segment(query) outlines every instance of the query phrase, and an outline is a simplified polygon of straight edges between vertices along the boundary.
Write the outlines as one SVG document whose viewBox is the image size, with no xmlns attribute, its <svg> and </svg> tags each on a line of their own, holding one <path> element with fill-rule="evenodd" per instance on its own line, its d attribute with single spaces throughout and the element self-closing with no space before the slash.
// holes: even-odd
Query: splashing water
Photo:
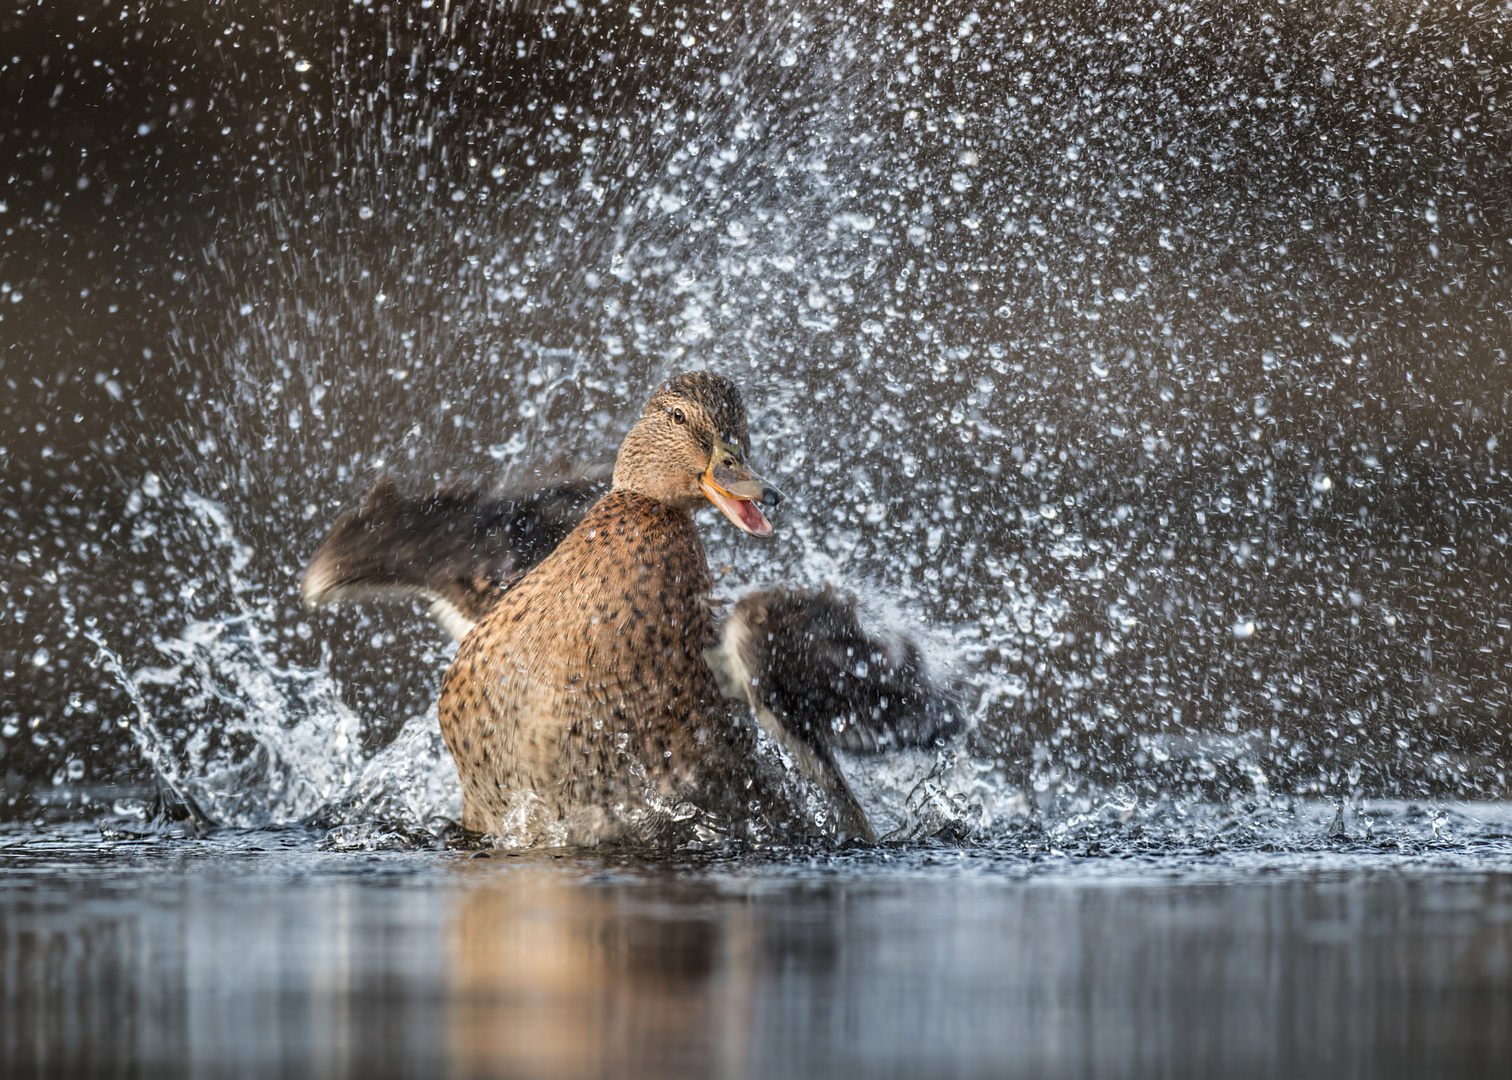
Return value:
<svg viewBox="0 0 1512 1080">
<path fill-rule="evenodd" d="M 164 371 L 175 400 L 154 400 L 129 365 L 80 373 L 78 389 L 106 419 L 68 449 L 57 430 L 75 400 L 46 380 L 1 466 L 16 479 L 16 579 L 7 591 L 6 767 L 28 777 L 142 778 L 123 715 L 160 773 L 188 785 L 220 821 L 275 822 L 326 812 L 420 821 L 454 814 L 455 793 L 430 710 L 447 648 L 409 612 L 302 613 L 294 589 L 302 563 L 335 513 L 385 471 L 414 484 L 607 460 L 654 383 L 682 367 L 715 366 L 745 387 L 756 457 L 789 493 L 774 542 L 760 547 L 717 524 L 705 533 L 726 594 L 769 581 L 840 581 L 961 679 L 974 727 L 949 765 L 929 757 L 849 764 L 879 819 L 909 835 L 966 821 L 989 833 L 1035 817 L 1055 829 L 1164 820 L 1204 805 L 1263 817 L 1296 800 L 1495 798 L 1507 792 L 1507 507 L 1506 198 L 1494 185 L 1512 149 L 1497 20 L 1443 12 L 1424 25 L 1387 10 L 1315 15 L 1200 3 L 1078 14 L 1035 3 L 1000 9 L 897 4 L 821 12 L 785 5 L 616 11 L 378 13 L 360 5 L 289 31 L 253 20 L 232 35 L 264 80 L 256 95 L 211 71 L 174 123 L 221 148 L 200 172 L 224 178 L 212 229 L 171 235 L 141 258 L 175 300 L 136 367 Z M 24 321 L 42 281 L 6 292 L 6 325 L 40 357 L 46 340 Z M 85 235 L 13 198 L 28 243 Z M 111 658 L 104 685 L 84 646 Z"/>
<path fill-rule="evenodd" d="M 227 581 L 236 612 L 214 620 L 190 620 L 174 635 L 154 639 L 152 644 L 164 663 L 127 671 L 102 635 L 90 632 L 106 666 L 120 682 L 136 709 L 135 734 L 158 775 L 189 793 L 214 821 L 246 827 L 300 820 L 340 795 L 359 778 L 368 779 L 374 763 L 365 763 L 359 749 L 359 718 L 341 700 L 328 673 L 280 665 L 264 630 L 272 616 L 241 601 L 247 587 L 238 577 L 251 557 L 248 548 L 236 538 L 222 506 L 189 492 L 182 499 L 182 511 L 200 523 L 226 558 Z M 187 724 L 168 735 L 155 717 L 215 717 L 215 721 Z"/>
</svg>

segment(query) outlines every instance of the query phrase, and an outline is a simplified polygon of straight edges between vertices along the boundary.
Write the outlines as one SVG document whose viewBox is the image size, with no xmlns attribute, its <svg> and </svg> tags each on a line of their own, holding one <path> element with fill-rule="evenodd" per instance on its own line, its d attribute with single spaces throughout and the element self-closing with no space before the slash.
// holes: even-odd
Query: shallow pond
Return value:
<svg viewBox="0 0 1512 1080">
<path fill-rule="evenodd" d="M 0 1061 L 4 1075 L 197 1076 L 1003 1076 L 1352 1077 L 1504 1075 L 1512 1059 L 1512 841 L 1508 808 L 1481 806 L 1416 829 L 1402 808 L 1375 812 L 1390 824 L 1369 840 L 1299 830 L 1263 835 L 1241 824 L 1222 838 L 1103 834 L 1056 845 L 1034 832 L 987 846 L 687 855 L 319 851 L 319 831 L 222 831 L 207 839 L 109 840 L 87 827 L 12 828 L 0 835 Z"/>
</svg>

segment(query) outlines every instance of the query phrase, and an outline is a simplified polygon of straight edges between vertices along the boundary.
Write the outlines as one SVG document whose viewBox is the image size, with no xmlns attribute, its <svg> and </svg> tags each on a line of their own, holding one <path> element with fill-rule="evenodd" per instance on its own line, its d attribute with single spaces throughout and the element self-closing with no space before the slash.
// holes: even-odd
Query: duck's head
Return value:
<svg viewBox="0 0 1512 1080">
<path fill-rule="evenodd" d="M 613 476 L 614 489 L 638 492 L 672 506 L 694 511 L 707 499 L 741 530 L 757 537 L 769 537 L 774 529 L 766 514 L 784 499 L 779 491 L 755 474 L 748 463 L 749 446 L 746 411 L 738 389 L 727 377 L 698 370 L 676 376 L 654 391 L 640 418 L 620 447 Z"/>
</svg>

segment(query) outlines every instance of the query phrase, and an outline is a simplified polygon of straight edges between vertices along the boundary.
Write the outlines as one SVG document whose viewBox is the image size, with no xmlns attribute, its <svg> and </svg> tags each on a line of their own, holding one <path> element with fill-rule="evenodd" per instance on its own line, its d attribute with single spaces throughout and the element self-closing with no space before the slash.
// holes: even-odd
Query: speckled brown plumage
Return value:
<svg viewBox="0 0 1512 1080">
<path fill-rule="evenodd" d="M 713 636 L 705 600 L 711 585 L 702 545 L 689 513 L 631 492 L 613 492 L 598 503 L 574 532 L 535 570 L 505 595 L 492 613 L 464 640 L 442 688 L 441 727 L 463 778 L 465 827 L 495 834 L 513 847 L 544 843 L 584 844 L 624 839 L 656 839 L 681 801 L 728 817 L 741 803 L 729 806 L 732 779 L 747 772 L 754 746 L 749 730 L 733 725 L 702 654 Z"/>
<path fill-rule="evenodd" d="M 715 637 L 706 603 L 713 583 L 690 509 L 704 502 L 697 483 L 710 454 L 704 435 L 745 443 L 744 411 L 732 383 L 700 373 L 659 389 L 620 451 L 613 490 L 599 501 L 555 551 L 514 585 L 464 640 L 442 687 L 439 711 L 443 734 L 459 768 L 464 794 L 464 827 L 494 834 L 504 846 L 665 840 L 700 829 L 740 827 L 755 795 L 755 732 L 731 716 L 703 654 Z"/>
</svg>

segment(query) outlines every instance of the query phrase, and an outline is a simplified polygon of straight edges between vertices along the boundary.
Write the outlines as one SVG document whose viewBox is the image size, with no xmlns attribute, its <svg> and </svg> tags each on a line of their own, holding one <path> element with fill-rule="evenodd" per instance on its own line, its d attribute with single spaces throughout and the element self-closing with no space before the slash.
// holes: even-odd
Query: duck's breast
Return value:
<svg viewBox="0 0 1512 1080">
<path fill-rule="evenodd" d="M 475 789 L 491 798 L 505 788 L 557 792 L 569 802 L 611 798 L 628 784 L 643 783 L 671 793 L 725 766 L 728 717 L 702 653 L 712 635 L 705 599 L 712 587 L 703 547 L 689 514 L 629 493 L 615 492 L 602 499 L 557 550 L 519 583 L 463 642 L 443 688 L 442 725 L 467 789 Z"/>
</svg>

